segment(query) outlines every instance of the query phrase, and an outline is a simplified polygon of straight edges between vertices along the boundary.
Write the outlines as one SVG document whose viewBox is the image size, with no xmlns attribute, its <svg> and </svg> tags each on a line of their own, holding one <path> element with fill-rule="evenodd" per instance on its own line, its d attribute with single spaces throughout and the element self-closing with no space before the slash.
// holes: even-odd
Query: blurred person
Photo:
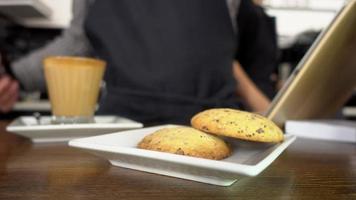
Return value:
<svg viewBox="0 0 356 200">
<path fill-rule="evenodd" d="M 269 106 L 269 100 L 254 83 L 237 61 L 233 62 L 236 50 L 236 35 L 239 35 L 239 27 L 241 23 L 237 22 L 239 14 L 239 4 L 251 6 L 251 0 L 232 0 L 222 1 L 218 0 L 174 1 L 156 0 L 150 1 L 128 0 L 112 0 L 94 1 L 74 0 L 73 11 L 73 19 L 69 28 L 65 30 L 61 36 L 43 48 L 35 51 L 26 57 L 12 64 L 10 70 L 19 81 L 25 90 L 38 90 L 45 91 L 45 84 L 42 67 L 42 59 L 50 55 L 91 56 L 95 56 L 107 61 L 108 67 L 104 78 L 107 92 L 100 101 L 99 114 L 114 114 L 123 116 L 149 124 L 156 123 L 178 123 L 187 124 L 192 115 L 204 109 L 215 107 L 224 107 L 241 108 L 239 96 L 249 110 L 262 113 Z M 18 90 L 14 85 L 19 82 L 5 77 L 0 79 L 3 88 L 0 92 L 0 106 L 2 111 L 8 111 L 14 103 Z M 257 60 L 259 55 L 255 55 Z"/>
<path fill-rule="evenodd" d="M 235 58 L 241 65 L 244 70 L 259 89 L 269 98 L 273 98 L 276 92 L 276 83 L 273 79 L 272 75 L 274 75 L 277 70 L 278 64 L 278 56 L 279 52 L 277 44 L 277 35 L 276 31 L 275 18 L 268 16 L 262 7 L 253 3 L 252 1 L 246 0 L 242 0 L 240 3 L 240 8 L 237 17 L 238 35 L 237 33 Z"/>
</svg>

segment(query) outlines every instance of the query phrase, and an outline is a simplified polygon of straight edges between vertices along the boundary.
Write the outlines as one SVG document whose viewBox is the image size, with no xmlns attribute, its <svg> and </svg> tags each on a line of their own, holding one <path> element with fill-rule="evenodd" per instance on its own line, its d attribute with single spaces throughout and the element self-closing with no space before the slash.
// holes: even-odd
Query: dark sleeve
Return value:
<svg viewBox="0 0 356 200">
<path fill-rule="evenodd" d="M 90 45 L 86 36 L 83 28 L 86 15 L 89 5 L 89 0 L 73 0 L 73 18 L 71 22 L 70 27 L 64 30 L 62 34 L 49 43 L 43 47 L 34 51 L 10 64 L 15 77 L 19 80 L 26 90 L 31 91 L 37 90 L 44 91 L 46 90 L 44 77 L 42 67 L 42 61 L 45 57 L 53 55 L 64 56 L 86 56 L 90 55 L 91 49 Z"/>
<path fill-rule="evenodd" d="M 235 59 L 239 61 L 244 69 L 256 84 L 268 97 L 273 98 L 275 93 L 274 84 L 271 78 L 272 73 L 276 70 L 278 61 L 278 52 L 275 27 L 275 19 L 267 16 L 263 8 L 256 5 L 250 0 L 241 0 L 239 11 L 237 17 L 237 28 L 238 32 L 237 37 L 237 48 L 235 56 Z"/>
</svg>

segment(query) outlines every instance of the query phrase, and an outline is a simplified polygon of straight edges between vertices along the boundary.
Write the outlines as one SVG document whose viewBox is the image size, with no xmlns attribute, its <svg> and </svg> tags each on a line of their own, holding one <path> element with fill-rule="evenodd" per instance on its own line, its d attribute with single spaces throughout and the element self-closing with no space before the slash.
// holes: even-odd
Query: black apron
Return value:
<svg viewBox="0 0 356 200">
<path fill-rule="evenodd" d="M 107 92 L 100 101 L 99 114 L 114 114 L 124 116 L 147 124 L 170 123 L 187 124 L 194 114 L 204 109 L 215 107 L 236 107 L 238 103 L 235 93 L 235 82 L 232 75 L 232 63 L 234 55 L 235 43 L 233 30 L 225 0 L 181 0 L 177 1 L 157 0 L 97 0 L 90 8 L 85 27 L 87 35 L 97 56 L 107 61 L 108 67 L 105 76 Z"/>
</svg>

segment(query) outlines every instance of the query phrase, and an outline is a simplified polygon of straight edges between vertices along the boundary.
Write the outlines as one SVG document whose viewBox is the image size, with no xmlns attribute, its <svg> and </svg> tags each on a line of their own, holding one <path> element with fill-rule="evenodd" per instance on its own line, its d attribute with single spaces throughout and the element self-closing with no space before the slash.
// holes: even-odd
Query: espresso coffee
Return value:
<svg viewBox="0 0 356 200">
<path fill-rule="evenodd" d="M 54 122 L 61 123 L 72 123 L 93 122 L 93 116 L 97 102 L 101 83 L 105 69 L 106 63 L 103 61 L 97 59 L 74 57 L 49 57 L 44 60 L 44 70 L 48 92 L 51 104 L 52 113 L 54 118 Z"/>
</svg>

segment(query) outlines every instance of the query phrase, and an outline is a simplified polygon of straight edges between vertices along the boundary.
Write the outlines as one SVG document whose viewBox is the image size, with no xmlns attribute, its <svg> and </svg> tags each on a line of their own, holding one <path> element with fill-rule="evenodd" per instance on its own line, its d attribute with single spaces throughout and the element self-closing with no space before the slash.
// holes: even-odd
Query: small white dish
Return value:
<svg viewBox="0 0 356 200">
<path fill-rule="evenodd" d="M 274 161 L 297 137 L 286 134 L 284 142 L 277 144 L 268 144 L 249 142 L 233 139 L 228 140 L 233 149 L 233 154 L 229 157 L 219 161 L 192 157 L 167 153 L 138 149 L 136 146 L 143 137 L 161 128 L 175 126 L 173 125 L 164 125 L 136 130 L 126 131 L 122 132 L 72 140 L 69 143 L 70 146 L 85 149 L 97 155 L 108 159 L 112 165 L 127 168 L 186 179 L 216 185 L 225 186 L 229 186 L 242 176 L 256 176 Z"/>
<path fill-rule="evenodd" d="M 94 116 L 95 123 L 79 124 L 51 124 L 51 116 L 44 116 L 40 118 L 40 122 L 38 122 L 36 118 L 31 116 L 26 117 L 20 117 L 15 120 L 9 125 L 7 126 L 6 130 L 31 139 L 35 143 L 62 142 L 68 141 L 71 139 L 92 136 L 104 134 L 114 132 L 132 129 L 142 128 L 144 126 L 142 124 L 125 118 L 113 116 Z"/>
</svg>

